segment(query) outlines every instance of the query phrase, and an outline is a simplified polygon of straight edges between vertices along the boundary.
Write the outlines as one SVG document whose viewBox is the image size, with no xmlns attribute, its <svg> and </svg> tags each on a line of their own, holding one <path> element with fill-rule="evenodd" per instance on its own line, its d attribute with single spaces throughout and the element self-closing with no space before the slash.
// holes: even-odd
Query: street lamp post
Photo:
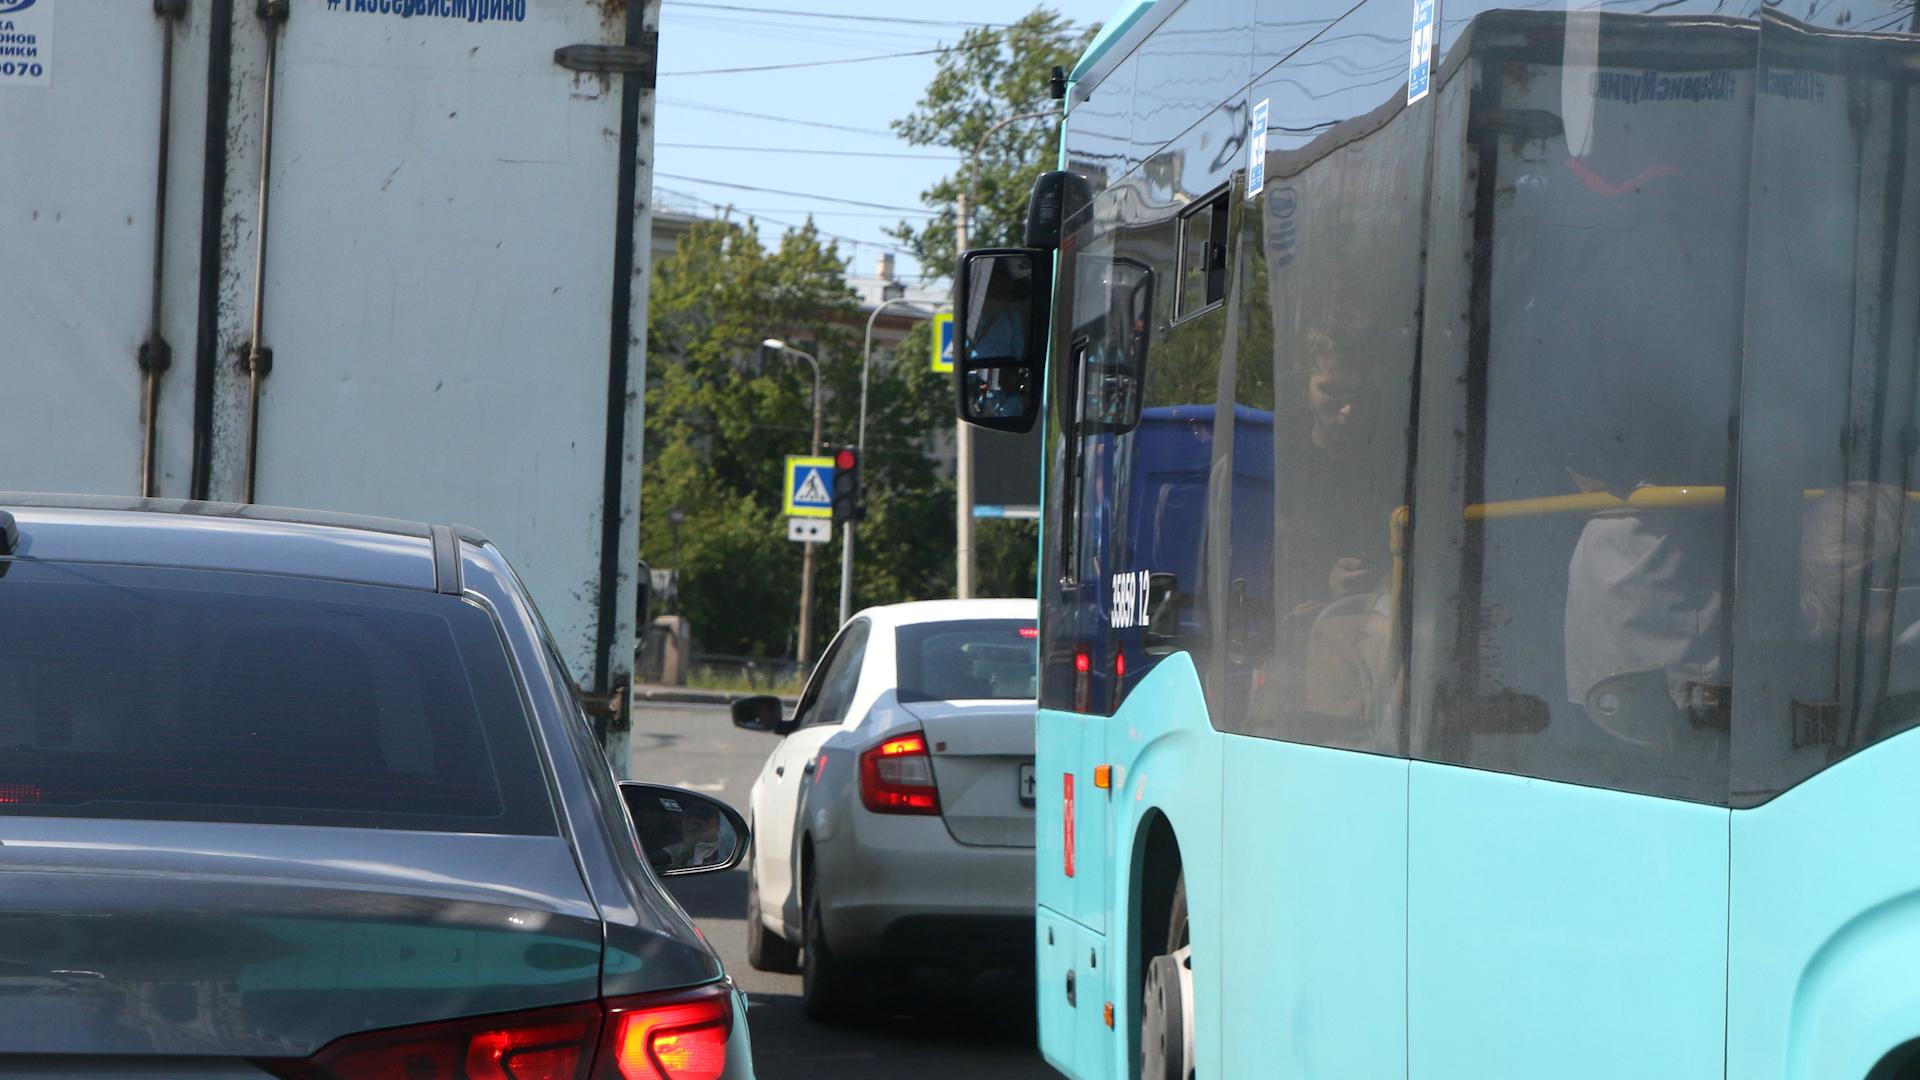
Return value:
<svg viewBox="0 0 1920 1080">
<path fill-rule="evenodd" d="M 973 430 L 963 419 L 956 423 L 956 595 L 963 600 L 973 596 L 974 561 L 974 540 L 972 454 Z M 1009 116 L 990 126 L 975 144 L 967 160 L 965 189 L 955 210 L 956 252 L 964 253 L 968 246 L 968 218 L 973 209 L 979 157 L 991 137 L 1004 128 L 1018 121 L 1060 117 L 1058 110 L 1048 109 Z"/>
<path fill-rule="evenodd" d="M 894 305 L 924 305 L 903 296 L 885 300 L 876 307 L 867 321 L 862 353 L 861 391 L 856 443 L 856 455 L 864 467 L 864 435 L 867 412 L 869 376 L 873 334 L 876 320 L 883 310 Z M 850 519 L 845 525 L 842 541 L 842 561 L 839 606 L 839 623 L 843 626 L 853 612 L 853 573 L 855 542 L 855 523 Z"/>
<path fill-rule="evenodd" d="M 796 662 L 804 670 L 810 658 L 811 609 L 813 588 L 815 543 L 804 543 L 803 548 L 803 571 L 801 605 L 799 620 L 799 638 L 796 651 Z M 816 456 L 820 454 L 822 431 L 822 387 L 820 370 L 817 359 L 807 352 L 794 348 L 777 337 L 763 340 L 763 346 L 769 350 L 805 360 L 812 368 L 814 377 L 812 429 L 810 454 Z"/>
</svg>

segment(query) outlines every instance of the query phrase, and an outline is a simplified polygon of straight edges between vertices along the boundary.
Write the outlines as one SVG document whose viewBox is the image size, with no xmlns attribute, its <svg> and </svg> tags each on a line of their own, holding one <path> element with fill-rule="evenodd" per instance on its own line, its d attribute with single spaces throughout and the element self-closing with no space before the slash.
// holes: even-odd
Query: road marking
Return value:
<svg viewBox="0 0 1920 1080">
<path fill-rule="evenodd" d="M 726 785 L 720 781 L 704 783 L 700 782 L 683 781 L 673 785 L 687 790 L 710 793 L 723 791 Z"/>
</svg>

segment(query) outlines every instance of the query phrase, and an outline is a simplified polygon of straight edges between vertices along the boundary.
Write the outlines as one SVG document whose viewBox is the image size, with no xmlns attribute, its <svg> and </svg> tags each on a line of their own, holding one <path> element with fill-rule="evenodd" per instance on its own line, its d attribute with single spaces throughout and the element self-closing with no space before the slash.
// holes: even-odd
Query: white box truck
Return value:
<svg viewBox="0 0 1920 1080">
<path fill-rule="evenodd" d="M 489 535 L 521 568 L 624 773 L 626 696 L 633 651 L 657 0 L 0 0 L 0 282 L 0 488 L 250 502 L 467 524 Z"/>
</svg>

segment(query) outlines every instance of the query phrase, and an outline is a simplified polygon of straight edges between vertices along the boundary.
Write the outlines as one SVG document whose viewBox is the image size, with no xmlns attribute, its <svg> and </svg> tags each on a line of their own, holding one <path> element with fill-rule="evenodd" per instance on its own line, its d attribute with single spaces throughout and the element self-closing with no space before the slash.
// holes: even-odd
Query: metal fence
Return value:
<svg viewBox="0 0 1920 1080">
<path fill-rule="evenodd" d="M 694 653 L 689 658 L 684 685 L 691 687 L 748 691 L 788 688 L 803 679 L 808 672 L 792 659 Z M 636 654 L 634 671 L 637 682 L 657 684 L 671 682 L 667 671 L 673 636 L 669 628 L 656 624 L 644 628 Z"/>
<path fill-rule="evenodd" d="M 770 691 L 782 687 L 788 687 L 804 678 L 806 671 L 791 658 L 768 658 L 695 653 L 692 657 L 688 686 Z"/>
</svg>

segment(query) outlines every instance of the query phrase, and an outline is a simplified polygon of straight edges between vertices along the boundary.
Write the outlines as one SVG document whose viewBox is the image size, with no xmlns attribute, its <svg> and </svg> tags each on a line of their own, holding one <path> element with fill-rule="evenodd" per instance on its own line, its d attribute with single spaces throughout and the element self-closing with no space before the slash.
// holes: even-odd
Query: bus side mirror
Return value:
<svg viewBox="0 0 1920 1080">
<path fill-rule="evenodd" d="M 1049 251 L 1059 250 L 1066 229 L 1066 223 L 1078 215 L 1092 200 L 1090 185 L 1084 177 L 1068 171 L 1052 171 L 1041 174 L 1036 180 L 1030 196 L 1023 241 L 1028 247 Z"/>
<path fill-rule="evenodd" d="M 966 422 L 991 429 L 1020 433 L 1030 430 L 1038 414 L 1049 315 L 1051 254 L 1035 248 L 969 250 L 961 258 L 956 278 L 954 361 L 958 415 Z"/>
</svg>

